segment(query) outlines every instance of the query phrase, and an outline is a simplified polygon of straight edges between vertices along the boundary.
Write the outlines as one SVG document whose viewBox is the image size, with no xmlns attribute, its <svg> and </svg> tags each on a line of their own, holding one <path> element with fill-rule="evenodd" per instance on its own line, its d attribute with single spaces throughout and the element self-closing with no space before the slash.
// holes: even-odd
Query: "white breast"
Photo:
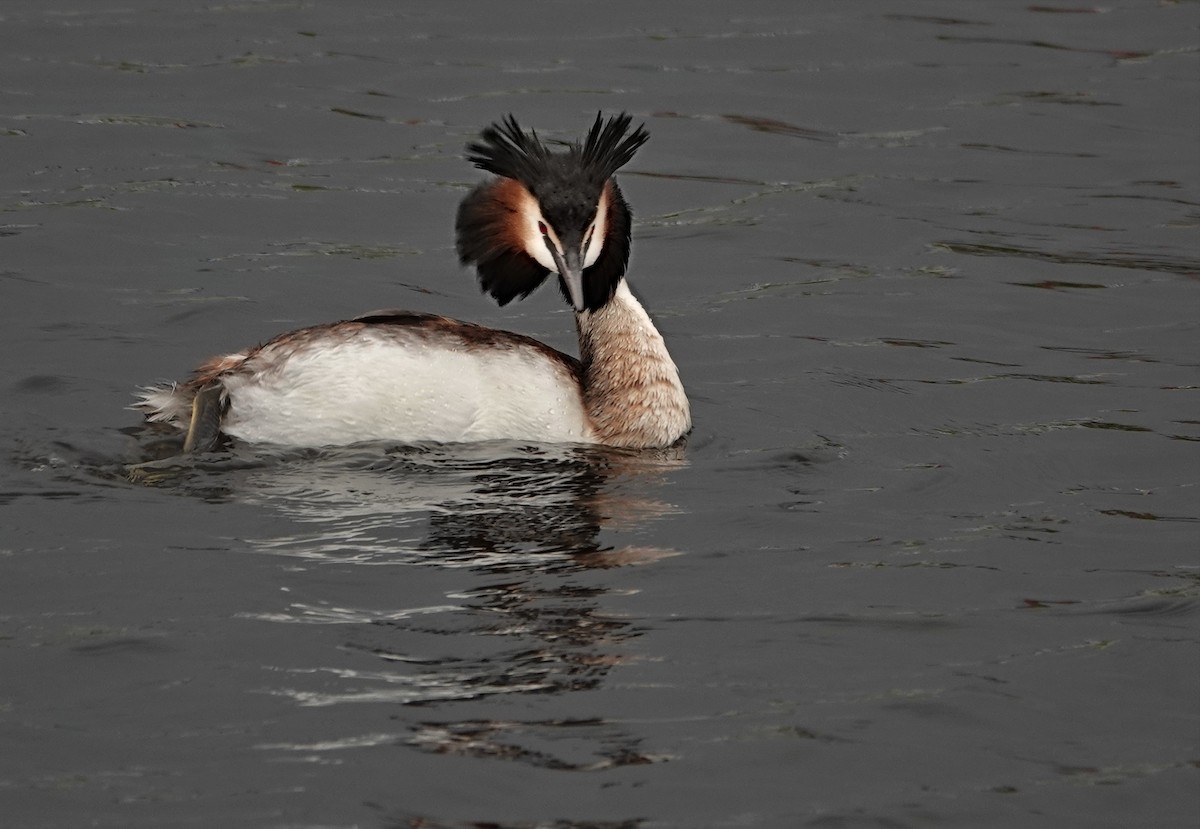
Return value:
<svg viewBox="0 0 1200 829">
<path fill-rule="evenodd" d="M 299 446 L 336 445 L 375 440 L 456 442 L 506 439 L 545 442 L 595 442 L 575 378 L 551 357 L 535 349 L 500 347 L 464 348 L 461 344 L 367 332 L 349 340 L 308 342 L 297 348 L 281 340 L 253 354 L 237 371 L 222 378 L 231 400 L 222 430 L 241 440 Z"/>
</svg>

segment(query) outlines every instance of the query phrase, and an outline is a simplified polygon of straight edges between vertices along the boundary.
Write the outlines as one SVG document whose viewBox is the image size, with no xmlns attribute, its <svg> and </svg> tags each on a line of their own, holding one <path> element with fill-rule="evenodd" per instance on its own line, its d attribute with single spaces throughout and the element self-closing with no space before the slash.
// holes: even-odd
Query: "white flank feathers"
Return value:
<svg viewBox="0 0 1200 829">
<path fill-rule="evenodd" d="M 576 380 L 550 358 L 532 349 L 494 348 L 463 349 L 417 337 L 398 337 L 367 328 L 353 339 L 319 339 L 296 346 L 285 339 L 269 345 L 220 378 L 230 402 L 221 431 L 240 440 L 296 446 L 340 445 L 373 440 L 463 442 L 498 439 L 593 443 Z M 173 421 L 186 429 L 191 403 L 185 394 L 162 389 L 144 391 L 139 408 L 152 409 L 150 420 Z"/>
</svg>

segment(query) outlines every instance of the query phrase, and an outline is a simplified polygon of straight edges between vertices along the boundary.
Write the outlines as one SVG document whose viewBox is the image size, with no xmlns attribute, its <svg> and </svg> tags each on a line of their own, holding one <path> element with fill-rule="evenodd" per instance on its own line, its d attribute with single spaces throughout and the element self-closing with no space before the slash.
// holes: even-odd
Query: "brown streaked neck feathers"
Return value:
<svg viewBox="0 0 1200 829">
<path fill-rule="evenodd" d="M 576 314 L 584 379 L 583 391 L 585 404 L 600 442 L 608 445 L 635 448 L 671 445 L 691 429 L 690 408 L 675 365 L 668 352 L 662 337 L 643 308 L 622 279 L 611 301 L 596 311 L 585 311 Z"/>
</svg>

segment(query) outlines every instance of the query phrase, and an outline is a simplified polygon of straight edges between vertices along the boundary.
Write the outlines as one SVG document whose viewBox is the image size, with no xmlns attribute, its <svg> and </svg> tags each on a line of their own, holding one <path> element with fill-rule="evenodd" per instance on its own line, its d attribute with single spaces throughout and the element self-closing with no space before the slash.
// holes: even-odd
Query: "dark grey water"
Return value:
<svg viewBox="0 0 1200 829">
<path fill-rule="evenodd" d="M 0 447 L 0 825 L 7 827 L 348 827 L 649 829 L 653 827 L 1195 827 L 1200 816 L 1200 152 L 1200 4 L 933 2 L 574 3 L 202 2 L 7 0 L 0 8 Z M 684 453 L 650 458 L 529 446 L 234 453 L 125 474 L 154 451 L 125 407 L 136 384 L 182 375 L 201 358 L 305 324 L 398 305 L 506 326 L 573 349 L 570 315 L 551 291 L 503 311 L 488 304 L 453 259 L 451 227 L 455 203 L 479 176 L 459 158 L 464 141 L 510 110 L 549 137 L 576 137 L 598 110 L 634 112 L 653 136 L 621 181 L 638 217 L 631 280 L 665 332 L 692 396 L 697 427 Z"/>
</svg>

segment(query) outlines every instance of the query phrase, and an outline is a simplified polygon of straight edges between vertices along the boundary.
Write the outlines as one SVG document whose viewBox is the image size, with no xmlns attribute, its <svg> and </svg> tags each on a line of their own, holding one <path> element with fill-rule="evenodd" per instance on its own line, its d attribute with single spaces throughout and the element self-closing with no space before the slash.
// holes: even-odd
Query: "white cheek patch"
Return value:
<svg viewBox="0 0 1200 829">
<path fill-rule="evenodd" d="M 592 225 L 590 240 L 584 260 L 584 268 L 589 267 L 597 261 L 606 240 L 607 228 L 607 217 L 609 201 L 609 186 L 606 184 L 602 191 L 597 207 L 596 215 Z"/>
<path fill-rule="evenodd" d="M 521 240 L 524 250 L 540 264 L 552 272 L 557 272 L 557 266 L 547 247 L 540 228 L 545 227 L 551 242 L 561 251 L 561 246 L 553 229 L 542 217 L 534 199 L 531 195 L 527 200 L 523 201 L 518 215 L 522 230 Z"/>
<path fill-rule="evenodd" d="M 546 245 L 545 241 L 538 232 L 535 224 L 535 233 L 529 244 L 528 250 L 537 262 L 552 272 L 557 273 L 558 267 L 554 259 Z M 557 247 L 559 247 L 551 234 L 549 241 Z"/>
</svg>

